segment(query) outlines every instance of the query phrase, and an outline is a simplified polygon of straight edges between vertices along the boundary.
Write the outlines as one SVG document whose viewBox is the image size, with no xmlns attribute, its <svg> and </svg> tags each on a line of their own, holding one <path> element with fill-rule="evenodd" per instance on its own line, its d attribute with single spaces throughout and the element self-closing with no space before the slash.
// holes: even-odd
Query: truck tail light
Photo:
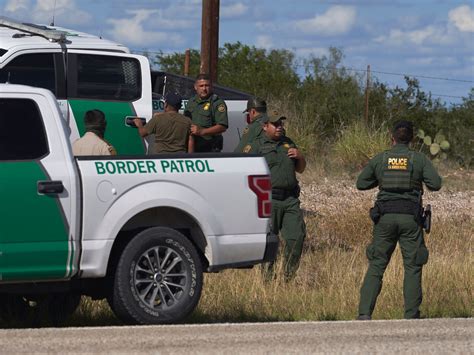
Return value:
<svg viewBox="0 0 474 355">
<path fill-rule="evenodd" d="M 257 195 L 258 213 L 259 218 L 267 218 L 271 216 L 271 180 L 269 175 L 252 175 L 248 177 L 249 187 Z"/>
</svg>

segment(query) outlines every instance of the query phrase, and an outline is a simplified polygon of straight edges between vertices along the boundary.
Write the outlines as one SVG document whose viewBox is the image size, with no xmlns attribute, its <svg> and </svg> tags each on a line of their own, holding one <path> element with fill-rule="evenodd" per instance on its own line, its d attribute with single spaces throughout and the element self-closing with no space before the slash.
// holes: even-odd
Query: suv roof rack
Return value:
<svg viewBox="0 0 474 355">
<path fill-rule="evenodd" d="M 6 17 L 0 16 L 0 26 L 7 27 L 25 32 L 43 37 L 53 42 L 60 42 L 62 43 L 66 41 L 66 37 L 67 33 L 65 31 L 53 30 L 49 29 L 45 26 L 40 26 L 32 24 L 22 23 L 12 19 Z"/>
</svg>

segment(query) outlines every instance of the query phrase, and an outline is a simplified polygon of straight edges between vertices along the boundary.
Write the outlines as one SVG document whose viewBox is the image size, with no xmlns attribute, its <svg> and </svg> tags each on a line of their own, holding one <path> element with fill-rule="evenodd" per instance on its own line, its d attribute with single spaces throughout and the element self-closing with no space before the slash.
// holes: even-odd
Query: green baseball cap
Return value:
<svg viewBox="0 0 474 355">
<path fill-rule="evenodd" d="M 261 113 L 264 109 L 265 111 L 267 106 L 266 103 L 266 101 L 261 98 L 257 97 L 253 97 L 249 99 L 248 98 L 246 110 L 243 111 L 243 113 L 245 113 L 249 111 L 249 110 L 253 108 L 258 109 Z"/>
<path fill-rule="evenodd" d="M 286 120 L 286 116 L 285 116 L 282 114 L 277 110 L 271 110 L 268 114 L 268 121 L 272 123 L 276 122 L 280 120 Z"/>
</svg>

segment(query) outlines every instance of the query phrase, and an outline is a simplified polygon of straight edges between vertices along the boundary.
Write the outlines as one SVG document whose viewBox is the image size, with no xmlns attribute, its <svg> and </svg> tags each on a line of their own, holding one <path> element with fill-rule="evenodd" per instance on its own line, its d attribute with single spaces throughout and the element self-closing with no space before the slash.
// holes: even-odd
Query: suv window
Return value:
<svg viewBox="0 0 474 355">
<path fill-rule="evenodd" d="M 57 95 L 55 80 L 54 55 L 51 53 L 42 53 L 40 54 L 26 54 L 15 58 L 2 68 L 0 70 L 0 83 L 8 82 L 14 84 L 21 84 L 48 89 Z"/>
<path fill-rule="evenodd" d="M 44 156 L 48 153 L 48 148 L 47 141 L 41 114 L 38 107 L 34 101 L 29 99 L 6 99 L 2 98 L 0 101 L 0 160 L 31 160 L 40 158 Z M 19 126 L 21 127 L 19 134 L 15 134 Z"/>
<path fill-rule="evenodd" d="M 122 101 L 132 101 L 141 98 L 141 85 L 140 64 L 136 59 L 110 56 L 92 55 L 87 55 L 77 54 L 77 84 L 68 93 L 70 97 L 90 99 L 96 99 Z"/>
</svg>

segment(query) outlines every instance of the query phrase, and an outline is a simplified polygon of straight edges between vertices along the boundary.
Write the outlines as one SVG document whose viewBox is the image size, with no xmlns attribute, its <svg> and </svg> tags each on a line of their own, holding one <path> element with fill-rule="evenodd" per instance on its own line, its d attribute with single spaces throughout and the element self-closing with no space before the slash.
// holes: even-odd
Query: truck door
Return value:
<svg viewBox="0 0 474 355">
<path fill-rule="evenodd" d="M 76 201 L 78 185 L 75 181 L 71 158 L 64 159 L 69 147 L 65 143 L 64 131 L 59 131 L 58 124 L 62 123 L 57 113 L 52 112 L 51 105 L 57 105 L 51 95 L 49 100 L 44 96 L 33 93 L 15 94 L 0 92 L 0 263 L 0 281 L 41 280 L 63 279 L 71 277 L 77 269 L 78 257 L 77 221 L 71 219 L 72 215 L 78 214 L 78 207 L 71 201 Z M 42 117 L 48 117 L 52 122 L 44 122 Z M 58 122 L 53 121 L 55 116 Z"/>
<path fill-rule="evenodd" d="M 67 97 L 70 109 L 70 122 L 76 122 L 77 127 L 72 126 L 71 139 L 73 141 L 84 134 L 83 116 L 87 110 L 96 109 L 102 110 L 105 114 L 107 122 L 105 137 L 116 149 L 119 154 L 145 154 L 145 147 L 143 141 L 137 133 L 136 129 L 125 125 L 126 116 L 140 116 L 150 120 L 152 112 L 151 77 L 149 63 L 145 57 L 120 53 L 82 51 L 77 50 L 68 50 Z"/>
</svg>

